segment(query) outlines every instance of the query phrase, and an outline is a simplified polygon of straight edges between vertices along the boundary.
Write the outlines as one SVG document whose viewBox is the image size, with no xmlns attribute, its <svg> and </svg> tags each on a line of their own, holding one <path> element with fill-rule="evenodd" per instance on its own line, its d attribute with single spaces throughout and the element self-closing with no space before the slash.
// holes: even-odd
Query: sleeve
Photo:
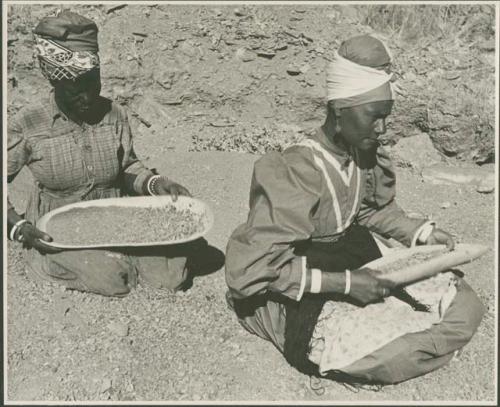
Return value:
<svg viewBox="0 0 500 407">
<path fill-rule="evenodd" d="M 125 187 L 127 189 L 131 192 L 141 195 L 143 194 L 143 187 L 144 183 L 149 176 L 153 175 L 153 172 L 144 165 L 137 157 L 133 145 L 133 134 L 129 122 L 127 113 L 122 110 L 120 116 L 118 130 L 120 134 L 121 145 L 123 150 L 123 154 L 121 162 Z"/>
<path fill-rule="evenodd" d="M 304 290 L 306 275 L 306 258 L 294 255 L 293 242 L 309 239 L 314 229 L 311 219 L 319 201 L 322 181 L 320 173 L 314 167 L 311 160 L 295 149 L 293 153 L 280 154 L 271 152 L 255 163 L 250 193 L 250 209 L 247 222 L 236 229 L 229 239 L 226 254 L 226 281 L 234 298 L 239 299 L 268 292 L 276 292 L 295 300 L 300 300 Z"/>
<path fill-rule="evenodd" d="M 9 120 L 7 131 L 7 178 L 9 182 L 13 181 L 16 176 L 27 163 L 28 165 L 30 158 L 30 149 L 28 143 L 25 138 L 23 132 L 23 128 L 21 124 L 21 119 L 16 118 L 11 121 Z M 15 209 L 8 198 L 7 197 L 7 203 L 8 209 Z"/>
<path fill-rule="evenodd" d="M 395 199 L 395 187 L 396 179 L 392 164 L 387 152 L 382 148 L 377 149 L 377 162 L 373 169 L 368 171 L 365 196 L 361 204 L 361 207 L 357 217 L 358 222 L 371 230 L 384 236 L 393 238 L 407 246 L 413 245 L 422 229 L 422 226 L 426 223 L 426 219 L 416 219 L 408 217 L 404 211 L 400 208 Z"/>
</svg>

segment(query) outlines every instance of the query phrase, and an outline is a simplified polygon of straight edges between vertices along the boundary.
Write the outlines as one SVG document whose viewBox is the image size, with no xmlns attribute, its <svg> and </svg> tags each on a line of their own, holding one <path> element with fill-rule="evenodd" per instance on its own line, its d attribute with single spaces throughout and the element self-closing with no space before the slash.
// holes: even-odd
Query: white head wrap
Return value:
<svg viewBox="0 0 500 407">
<path fill-rule="evenodd" d="M 326 77 L 327 85 L 327 96 L 328 100 L 347 98 L 363 94 L 377 88 L 391 80 L 393 74 L 387 74 L 385 71 L 366 66 L 360 65 L 344 58 L 335 52 L 333 60 L 328 64 Z"/>
</svg>

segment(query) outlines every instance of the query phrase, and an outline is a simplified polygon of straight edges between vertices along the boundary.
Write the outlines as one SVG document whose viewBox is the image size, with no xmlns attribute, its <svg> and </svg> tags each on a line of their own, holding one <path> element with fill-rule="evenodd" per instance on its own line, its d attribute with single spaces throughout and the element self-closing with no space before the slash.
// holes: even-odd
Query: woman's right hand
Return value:
<svg viewBox="0 0 500 407">
<path fill-rule="evenodd" d="M 376 277 L 377 271 L 367 268 L 361 268 L 356 270 L 351 270 L 351 287 L 348 295 L 364 305 L 381 299 L 390 295 L 391 289 L 396 286 L 393 282 Z"/>
<path fill-rule="evenodd" d="M 49 242 L 53 240 L 50 235 L 41 231 L 32 224 L 30 223 L 23 223 L 15 233 L 15 239 L 23 243 L 23 246 L 29 248 L 34 248 L 42 254 L 52 254 L 61 252 L 62 250 L 58 248 L 45 244 L 44 241 Z"/>
</svg>

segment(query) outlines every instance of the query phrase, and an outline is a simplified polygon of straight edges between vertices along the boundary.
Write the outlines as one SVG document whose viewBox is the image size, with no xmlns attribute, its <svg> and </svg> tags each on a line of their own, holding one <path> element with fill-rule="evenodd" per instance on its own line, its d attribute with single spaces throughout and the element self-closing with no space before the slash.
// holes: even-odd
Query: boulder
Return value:
<svg viewBox="0 0 500 407">
<path fill-rule="evenodd" d="M 425 182 L 428 182 L 435 185 L 473 185 L 482 190 L 490 192 L 492 187 L 494 190 L 495 180 L 495 174 L 490 165 L 486 168 L 476 167 L 460 167 L 448 166 L 441 164 L 437 164 L 424 168 L 422 171 L 422 176 Z"/>
<path fill-rule="evenodd" d="M 426 133 L 420 133 L 412 136 L 400 139 L 391 149 L 391 154 L 396 165 L 402 167 L 408 167 L 420 171 L 426 166 L 439 163 L 443 161 L 443 159 L 439 152 L 435 149 L 432 142 Z"/>
<path fill-rule="evenodd" d="M 494 177 L 487 177 L 480 181 L 478 185 L 477 186 L 476 191 L 485 194 L 494 192 L 495 188 L 495 181 Z"/>
<path fill-rule="evenodd" d="M 148 125 L 156 126 L 160 128 L 164 127 L 172 121 L 171 115 L 167 112 L 166 108 L 159 103 L 156 99 L 154 93 L 149 93 L 140 100 L 133 103 L 132 108 L 139 117 L 141 121 Z"/>
</svg>

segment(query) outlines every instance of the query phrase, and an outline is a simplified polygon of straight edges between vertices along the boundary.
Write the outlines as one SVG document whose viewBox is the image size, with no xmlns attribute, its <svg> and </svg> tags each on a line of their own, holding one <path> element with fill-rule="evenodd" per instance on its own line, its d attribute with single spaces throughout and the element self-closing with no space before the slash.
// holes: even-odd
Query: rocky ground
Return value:
<svg viewBox="0 0 500 407">
<path fill-rule="evenodd" d="M 495 328 L 496 324 L 495 219 L 495 194 L 478 192 L 476 182 L 436 186 L 421 174 L 432 163 L 467 172 L 468 166 L 493 162 L 494 101 L 493 96 L 494 66 L 489 33 L 477 28 L 493 24 L 489 8 L 478 8 L 461 27 L 465 35 L 411 46 L 411 40 L 393 35 L 395 54 L 408 94 L 395 110 L 387 140 L 398 166 L 398 193 L 400 205 L 411 212 L 429 215 L 462 242 L 487 244 L 492 250 L 478 261 L 461 267 L 470 285 L 476 289 L 488 310 L 476 336 L 448 366 L 424 377 L 376 392 L 365 390 L 354 392 L 336 383 L 323 381 L 324 395 L 310 390 L 309 379 L 291 368 L 273 346 L 243 331 L 224 303 L 225 282 L 221 259 L 229 234 L 246 216 L 251 169 L 260 153 L 286 146 L 320 123 L 324 114 L 323 67 L 332 46 L 351 34 L 373 31 L 360 19 L 361 11 L 354 7 L 293 5 L 283 6 L 106 6 L 80 6 L 76 9 L 96 20 L 100 29 L 104 94 L 115 98 L 129 108 L 136 137 L 136 150 L 145 163 L 181 182 L 213 208 L 216 222 L 206 239 L 212 247 L 211 267 L 196 277 L 190 290 L 174 294 L 155 290 L 143 284 L 124 299 L 113 299 L 66 290 L 49 283 L 36 283 L 27 277 L 18 246 L 8 244 L 7 309 L 8 367 L 6 381 L 9 400 L 78 401 L 115 400 L 173 400 L 374 401 L 406 400 L 495 401 Z M 50 88 L 33 66 L 29 30 L 39 17 L 56 9 L 52 6 L 16 5 L 9 13 L 9 113 L 13 114 L 25 104 Z M 30 175 L 23 172 L 9 188 L 9 195 L 21 212 Z M 479 168 L 485 179 L 493 173 L 492 164 Z"/>
</svg>

